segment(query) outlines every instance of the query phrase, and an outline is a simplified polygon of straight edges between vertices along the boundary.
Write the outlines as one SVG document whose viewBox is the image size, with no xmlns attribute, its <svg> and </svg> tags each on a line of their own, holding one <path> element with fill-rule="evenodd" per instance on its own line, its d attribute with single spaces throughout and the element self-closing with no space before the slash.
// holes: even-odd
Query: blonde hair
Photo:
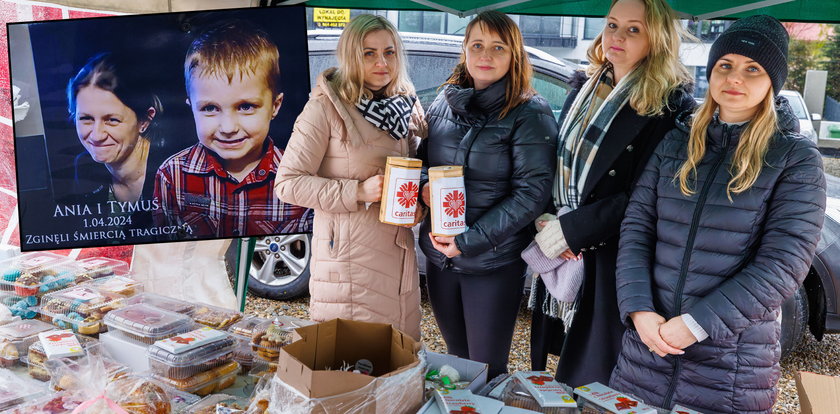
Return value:
<svg viewBox="0 0 840 414">
<path fill-rule="evenodd" d="M 646 116 L 661 115 L 668 104 L 668 97 L 677 87 L 693 82 L 693 77 L 681 62 L 679 56 L 681 37 L 691 38 L 692 36 L 681 26 L 674 11 L 665 0 L 638 0 L 645 4 L 645 22 L 650 49 L 649 54 L 639 63 L 635 76 L 639 78 L 630 91 L 629 104 L 639 115 Z M 587 51 L 587 55 L 590 65 L 586 71 L 590 77 L 608 63 L 602 47 L 603 29 L 594 40 Z M 612 0 L 611 9 L 619 0 Z"/>
<path fill-rule="evenodd" d="M 727 186 L 727 196 L 732 202 L 732 193 L 738 194 L 747 190 L 755 183 L 761 171 L 770 140 L 778 129 L 778 120 L 775 108 L 773 89 L 769 88 L 765 99 L 759 104 L 759 108 L 742 133 L 734 154 L 730 171 L 731 177 Z M 687 150 L 687 158 L 678 171 L 674 181 L 679 181 L 680 190 L 686 197 L 696 193 L 689 181 L 696 181 L 697 175 L 696 167 L 705 155 L 707 130 L 719 106 L 712 98 L 711 94 L 707 92 L 704 103 L 698 108 L 691 125 Z"/>
<path fill-rule="evenodd" d="M 276 97 L 280 92 L 278 83 L 280 75 L 279 60 L 279 51 L 266 32 L 256 27 L 251 23 L 239 20 L 233 20 L 218 24 L 202 32 L 191 44 L 186 55 L 184 66 L 185 83 L 188 95 L 192 76 L 225 76 L 229 83 L 238 72 L 240 79 L 246 76 L 255 76 L 261 71 L 265 77 L 266 85 Z"/>
<path fill-rule="evenodd" d="M 408 76 L 406 68 L 406 58 L 402 41 L 396 29 L 390 21 L 383 17 L 369 14 L 361 14 L 352 19 L 344 29 L 339 39 L 336 52 L 338 63 L 338 69 L 330 81 L 333 89 L 341 99 L 347 103 L 354 104 L 359 102 L 361 98 L 370 99 L 374 96 L 364 85 L 364 38 L 370 33 L 383 30 L 389 33 L 393 39 L 397 58 L 394 63 L 396 67 L 392 68 L 392 79 L 385 88 L 385 96 L 404 95 L 412 95 L 416 92 Z"/>
<path fill-rule="evenodd" d="M 506 14 L 496 11 L 485 11 L 478 14 L 466 27 L 460 59 L 451 76 L 444 84 L 452 84 L 464 87 L 474 87 L 474 82 L 466 67 L 466 49 L 472 29 L 480 25 L 481 31 L 496 33 L 510 49 L 512 54 L 510 67 L 506 75 L 508 79 L 505 97 L 505 104 L 499 115 L 499 119 L 504 118 L 512 109 L 533 97 L 536 93 L 531 84 L 533 70 L 524 47 L 524 41 L 520 29 Z"/>
</svg>

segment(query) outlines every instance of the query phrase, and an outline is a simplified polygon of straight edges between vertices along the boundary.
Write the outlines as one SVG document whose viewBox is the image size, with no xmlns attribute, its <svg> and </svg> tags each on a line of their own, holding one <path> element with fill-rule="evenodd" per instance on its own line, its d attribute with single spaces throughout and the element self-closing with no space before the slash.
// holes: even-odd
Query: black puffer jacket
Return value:
<svg viewBox="0 0 840 414">
<path fill-rule="evenodd" d="M 777 100 L 780 131 L 772 138 L 761 173 L 752 188 L 727 200 L 726 190 L 732 157 L 744 127 L 713 123 L 709 128 L 706 154 L 698 166 L 694 196 L 683 196 L 673 178 L 686 157 L 689 119 L 686 115 L 678 119 L 678 126 L 661 142 L 638 181 L 623 222 L 617 268 L 617 291 L 621 316 L 629 328 L 624 335 L 622 352 L 611 379 L 612 387 L 637 395 L 648 403 L 669 409 L 676 403 L 708 413 L 770 413 L 775 401 L 780 359 L 778 312 L 784 300 L 793 295 L 806 276 L 820 236 L 826 202 L 825 181 L 820 154 L 815 145 L 797 133 L 798 123 L 784 97 Z M 627 316 L 634 311 L 655 311 L 668 319 L 688 312 L 710 337 L 685 349 L 685 355 L 661 358 L 647 349 Z"/>
<path fill-rule="evenodd" d="M 432 264 L 442 269 L 465 273 L 479 274 L 520 260 L 520 253 L 532 240 L 530 225 L 549 204 L 556 161 L 556 146 L 557 124 L 545 99 L 538 95 L 513 109 L 501 121 L 498 117 L 504 103 L 506 78 L 480 91 L 447 85 L 431 105 L 427 113 L 428 137 L 421 142 L 418 155 L 424 162 L 424 181 L 428 167 L 446 165 L 465 165 L 466 223 L 469 229 L 454 239 L 462 255 L 449 259 L 433 248 L 428 235 L 431 229 L 429 217 L 422 225 L 419 238 L 421 248 Z M 472 127 L 474 132 L 465 137 Z M 470 144 L 470 135 L 475 137 Z"/>
</svg>

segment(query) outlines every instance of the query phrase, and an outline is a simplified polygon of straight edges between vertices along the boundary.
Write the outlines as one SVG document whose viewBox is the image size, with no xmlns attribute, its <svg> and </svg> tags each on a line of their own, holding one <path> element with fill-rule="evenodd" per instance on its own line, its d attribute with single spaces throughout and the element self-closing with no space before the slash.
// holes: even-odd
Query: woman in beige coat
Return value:
<svg viewBox="0 0 840 414">
<path fill-rule="evenodd" d="M 421 136 L 425 135 L 424 114 L 406 73 L 403 47 L 396 29 L 383 17 L 361 14 L 350 22 L 339 39 L 337 53 L 339 67 L 326 70 L 319 77 L 309 101 L 298 118 L 278 171 L 275 190 L 281 201 L 315 209 L 310 287 L 310 311 L 312 320 L 321 321 L 339 317 L 353 320 L 388 323 L 420 340 L 420 309 L 419 280 L 411 228 L 380 223 L 378 218 L 386 156 L 414 157 Z"/>
</svg>

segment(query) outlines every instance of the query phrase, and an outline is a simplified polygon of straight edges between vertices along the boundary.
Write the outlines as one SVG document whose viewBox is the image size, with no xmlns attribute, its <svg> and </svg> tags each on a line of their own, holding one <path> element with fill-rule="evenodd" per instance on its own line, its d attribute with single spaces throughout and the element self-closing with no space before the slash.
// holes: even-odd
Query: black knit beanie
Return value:
<svg viewBox="0 0 840 414">
<path fill-rule="evenodd" d="M 706 75 L 709 79 L 716 62 L 723 56 L 732 53 L 748 57 L 761 65 L 770 77 L 774 92 L 777 96 L 783 86 L 787 77 L 788 69 L 787 62 L 789 37 L 787 31 L 779 21 L 773 17 L 766 15 L 753 15 L 736 21 L 718 37 L 711 48 L 708 59 Z"/>
</svg>

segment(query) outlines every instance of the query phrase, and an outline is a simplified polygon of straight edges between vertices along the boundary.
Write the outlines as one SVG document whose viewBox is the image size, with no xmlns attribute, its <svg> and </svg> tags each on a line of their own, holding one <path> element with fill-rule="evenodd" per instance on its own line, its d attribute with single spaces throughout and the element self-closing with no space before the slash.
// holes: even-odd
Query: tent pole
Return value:
<svg viewBox="0 0 840 414">
<path fill-rule="evenodd" d="M 692 20 L 698 21 L 699 20 L 708 20 L 720 17 L 744 12 L 761 8 L 768 7 L 790 2 L 795 0 L 764 0 L 735 7 L 719 10 L 714 12 L 697 15 L 692 17 Z"/>
<path fill-rule="evenodd" d="M 448 7 L 442 5 L 431 1 L 425 0 L 411 0 L 412 2 L 420 4 L 437 10 L 456 15 L 462 18 L 466 16 L 462 11 Z"/>
</svg>

